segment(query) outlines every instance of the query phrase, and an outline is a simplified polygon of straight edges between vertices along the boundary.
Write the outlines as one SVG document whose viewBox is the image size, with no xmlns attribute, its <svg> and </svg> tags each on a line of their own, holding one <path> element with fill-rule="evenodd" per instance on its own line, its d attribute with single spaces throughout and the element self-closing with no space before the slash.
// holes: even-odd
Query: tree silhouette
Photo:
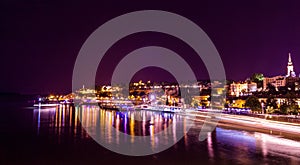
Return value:
<svg viewBox="0 0 300 165">
<path fill-rule="evenodd" d="M 263 83 L 262 84 L 264 77 L 265 76 L 261 73 L 254 73 L 251 77 L 250 79 L 252 79 L 250 80 L 256 83 L 257 83 L 257 87 L 259 88 L 262 87 Z"/>
<path fill-rule="evenodd" d="M 289 107 L 287 103 L 285 102 L 281 104 L 280 108 L 280 112 L 283 114 L 288 114 L 288 107 Z"/>
<path fill-rule="evenodd" d="M 261 105 L 257 97 L 253 96 L 250 96 L 246 99 L 245 106 L 249 108 L 253 111 L 261 111 Z"/>
<path fill-rule="evenodd" d="M 270 83 L 268 83 L 267 86 L 267 91 L 269 92 L 266 92 L 270 95 L 276 95 L 277 91 L 276 92 L 276 87 Z"/>
<path fill-rule="evenodd" d="M 273 96 L 269 96 L 266 101 L 266 106 L 269 107 L 274 108 L 272 109 L 277 109 L 278 108 L 275 97 Z"/>
</svg>

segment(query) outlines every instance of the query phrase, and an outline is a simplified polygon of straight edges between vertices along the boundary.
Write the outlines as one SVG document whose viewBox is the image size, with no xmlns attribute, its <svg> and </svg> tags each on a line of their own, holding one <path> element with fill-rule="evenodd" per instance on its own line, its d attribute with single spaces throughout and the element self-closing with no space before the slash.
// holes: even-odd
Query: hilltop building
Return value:
<svg viewBox="0 0 300 165">
<path fill-rule="evenodd" d="M 233 96 L 239 97 L 240 96 L 245 96 L 250 95 L 253 93 L 251 92 L 256 92 L 257 90 L 257 84 L 254 82 L 246 83 L 248 82 L 240 82 L 236 83 L 234 81 L 231 85 L 230 83 L 230 95 Z"/>
<path fill-rule="evenodd" d="M 263 90 L 266 90 L 269 83 L 273 85 L 277 90 L 280 87 L 286 86 L 288 84 L 297 84 L 299 80 L 299 77 L 296 77 L 296 73 L 295 73 L 292 61 L 291 55 L 289 52 L 288 57 L 287 72 L 285 76 L 266 77 L 264 78 L 263 83 Z"/>
<path fill-rule="evenodd" d="M 286 77 L 284 76 L 276 76 L 274 77 L 265 77 L 263 81 L 263 90 L 266 90 L 267 89 L 267 85 L 269 84 L 273 85 L 277 90 L 278 88 L 286 85 Z"/>
<path fill-rule="evenodd" d="M 293 65 L 291 57 L 291 55 L 289 52 L 288 61 L 287 69 L 287 73 L 286 77 L 296 77 L 296 76 Z"/>
</svg>

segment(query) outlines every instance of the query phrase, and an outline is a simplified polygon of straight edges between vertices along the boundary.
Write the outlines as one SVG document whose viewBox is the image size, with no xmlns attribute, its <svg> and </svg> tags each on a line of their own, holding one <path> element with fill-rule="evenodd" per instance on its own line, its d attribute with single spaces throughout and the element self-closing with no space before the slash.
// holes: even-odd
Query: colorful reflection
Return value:
<svg viewBox="0 0 300 165">
<path fill-rule="evenodd" d="M 59 138 L 64 135 L 74 136 L 75 138 L 90 138 L 83 128 L 89 129 L 89 134 L 94 135 L 99 135 L 109 143 L 120 143 L 119 135 L 121 132 L 130 135 L 131 139 L 127 139 L 132 143 L 134 143 L 134 136 L 150 136 L 153 148 L 157 144 L 158 140 L 169 142 L 168 135 L 173 135 L 171 140 L 175 142 L 179 139 L 176 134 L 176 127 L 179 124 L 183 125 L 182 122 L 183 117 L 175 114 L 150 111 L 126 111 L 122 112 L 118 111 L 100 109 L 99 106 L 87 105 L 82 105 L 77 107 L 66 105 L 61 105 L 51 108 L 35 109 L 33 115 L 34 122 L 37 134 L 40 135 L 55 134 Z M 155 139 L 153 135 L 158 133 L 161 132 L 165 135 L 165 139 Z M 173 124 L 171 129 L 166 129 L 172 124 Z"/>
<path fill-rule="evenodd" d="M 76 107 L 76 111 L 78 111 L 79 118 L 83 127 L 88 130 L 90 135 L 93 137 L 98 137 L 103 141 L 108 144 L 120 144 L 120 142 L 125 143 L 123 142 L 134 144 L 137 136 L 144 137 L 150 137 L 151 145 L 149 145 L 153 148 L 157 148 L 161 144 L 167 144 L 171 142 L 176 143 L 179 138 L 176 132 L 178 127 L 183 127 L 182 122 L 184 118 L 176 114 L 151 111 L 138 110 L 134 111 L 121 111 L 107 110 L 101 109 L 96 106 L 92 106 L 85 105 L 78 107 Z M 161 133 L 163 138 L 155 138 L 154 134 Z M 132 136 L 120 136 L 121 132 Z"/>
<path fill-rule="evenodd" d="M 37 109 L 33 110 L 33 121 L 36 134 L 43 137 L 49 137 L 57 143 L 71 143 L 67 139 L 76 142 L 83 139 L 90 139 L 91 135 L 99 136 L 108 143 L 117 145 L 125 141 L 133 144 L 136 136 L 146 137 L 150 137 L 150 147 L 155 148 L 159 145 L 169 142 L 176 142 L 180 139 L 176 134 L 180 128 L 184 129 L 188 119 L 186 119 L 178 114 L 156 112 L 154 111 L 125 111 L 123 112 L 101 109 L 97 106 L 88 105 L 84 105 L 77 107 L 66 105 L 60 105 L 56 107 Z M 218 126 L 215 131 L 207 134 L 207 139 L 201 142 L 197 140 L 201 129 L 203 121 L 198 118 L 189 131 L 188 135 L 185 135 L 182 140 L 175 144 L 173 149 L 178 150 L 185 150 L 180 152 L 196 153 L 201 153 L 210 158 L 211 163 L 219 162 L 221 160 L 234 160 L 239 164 L 253 164 L 257 162 L 274 163 L 279 163 L 286 162 L 291 163 L 300 162 L 300 142 L 294 140 L 290 140 L 283 137 L 270 134 L 256 132 L 246 131 L 239 129 L 229 129 L 222 126 Z M 125 133 L 133 136 L 128 136 L 122 137 L 128 139 L 121 139 L 120 133 Z M 156 138 L 156 133 L 162 133 L 161 138 Z M 89 128 L 89 134 L 84 130 Z"/>
<path fill-rule="evenodd" d="M 82 137 L 87 135 L 81 126 L 80 122 L 78 119 L 78 111 L 76 111 L 74 107 L 69 105 L 63 105 L 63 104 L 55 107 L 45 108 L 46 107 L 34 109 L 33 114 L 33 123 L 35 127 L 37 135 L 42 136 L 46 136 L 58 138 L 56 140 L 60 143 L 63 137 L 67 135 L 68 136 L 73 136 L 75 140 Z"/>
</svg>

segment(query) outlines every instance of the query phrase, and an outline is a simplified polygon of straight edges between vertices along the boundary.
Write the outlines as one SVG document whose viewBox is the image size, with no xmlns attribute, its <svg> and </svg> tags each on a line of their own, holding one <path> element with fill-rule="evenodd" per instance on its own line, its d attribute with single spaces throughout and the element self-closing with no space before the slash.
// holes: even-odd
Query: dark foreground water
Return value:
<svg viewBox="0 0 300 165">
<path fill-rule="evenodd" d="M 131 112 L 119 112 L 106 110 L 102 110 L 95 106 L 85 106 L 80 108 L 76 108 L 71 106 L 61 106 L 56 108 L 40 109 L 36 109 L 16 103 L 2 103 L 0 114 L 0 134 L 1 138 L 0 147 L 0 164 L 112 164 L 222 164 L 300 164 L 300 142 L 269 134 L 239 130 L 226 129 L 218 126 L 215 131 L 207 134 L 207 139 L 204 141 L 198 141 L 198 136 L 201 129 L 202 123 L 198 122 L 193 123 L 192 127 L 184 137 L 180 139 L 175 135 L 166 136 L 172 134 L 176 134 L 176 129 L 175 127 L 166 131 L 168 127 L 175 124 L 177 126 L 184 125 L 186 121 L 182 119 L 179 115 L 166 113 L 160 113 L 147 111 Z M 136 157 L 117 154 L 103 147 L 93 140 L 87 133 L 83 127 L 89 127 L 97 125 L 100 122 L 109 128 L 116 128 L 108 130 L 114 131 L 118 130 L 129 135 L 138 136 L 151 136 L 158 132 L 164 132 L 165 138 L 153 139 L 153 148 L 159 140 L 159 142 L 179 140 L 176 144 L 164 151 L 153 155 Z M 114 132 L 109 131 L 102 137 L 108 143 L 115 144 L 119 144 L 122 139 L 118 139 L 113 136 Z M 148 120 L 136 121 L 132 120 L 132 116 L 139 116 Z M 133 139 L 128 139 L 128 143 L 134 143 Z M 97 131 L 91 131 L 90 134 L 97 134 Z M 86 121 L 82 124 L 79 119 Z"/>
</svg>

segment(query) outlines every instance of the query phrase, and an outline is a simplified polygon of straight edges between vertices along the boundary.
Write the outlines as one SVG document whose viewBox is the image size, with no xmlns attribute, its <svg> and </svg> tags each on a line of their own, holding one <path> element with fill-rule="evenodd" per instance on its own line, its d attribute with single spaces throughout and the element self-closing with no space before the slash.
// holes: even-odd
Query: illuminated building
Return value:
<svg viewBox="0 0 300 165">
<path fill-rule="evenodd" d="M 232 82 L 234 83 L 230 84 L 230 95 L 238 97 L 241 96 L 247 95 L 251 95 L 253 93 L 251 92 L 256 92 L 257 90 L 257 84 L 254 82 L 248 83 L 246 82 L 242 83 L 238 83 Z"/>
<path fill-rule="evenodd" d="M 299 80 L 300 78 L 298 77 L 296 77 L 296 75 L 294 71 L 293 64 L 291 58 L 291 54 L 289 53 L 288 61 L 287 70 L 286 81 L 286 85 L 291 86 L 289 87 L 293 87 L 294 86 L 296 91 L 299 90 Z"/>
<path fill-rule="evenodd" d="M 263 81 L 263 89 L 265 90 L 267 89 L 267 85 L 269 84 L 273 85 L 277 90 L 279 86 L 280 87 L 287 85 L 286 84 L 286 78 L 283 76 L 277 76 L 273 77 L 265 77 Z"/>
<path fill-rule="evenodd" d="M 295 73 L 291 57 L 291 55 L 289 52 L 288 57 L 287 72 L 286 76 L 281 76 L 269 77 L 265 77 L 263 81 L 263 90 L 266 90 L 269 83 L 273 85 L 278 91 L 278 87 L 282 87 L 287 85 L 294 84 L 296 86 L 299 86 L 298 85 L 299 77 L 296 77 L 296 73 Z M 297 87 L 297 91 L 298 89 L 298 87 Z"/>
<path fill-rule="evenodd" d="M 192 105 L 195 107 L 200 106 L 205 107 L 209 107 L 210 105 L 210 99 L 209 101 L 210 95 L 202 95 L 200 96 L 194 96 L 192 101 Z"/>
<path fill-rule="evenodd" d="M 232 105 L 231 103 L 231 107 L 238 108 L 245 108 L 245 106 L 246 100 L 240 99 L 236 99 L 238 100 L 233 100 Z"/>
<path fill-rule="evenodd" d="M 293 64 L 291 59 L 291 55 L 289 52 L 288 62 L 287 69 L 287 73 L 286 77 L 296 77 L 296 75 L 294 71 Z"/>
<path fill-rule="evenodd" d="M 295 90 L 298 91 L 299 89 L 299 82 L 300 78 L 298 77 L 286 77 L 286 85 L 290 87 L 295 87 Z"/>
</svg>

